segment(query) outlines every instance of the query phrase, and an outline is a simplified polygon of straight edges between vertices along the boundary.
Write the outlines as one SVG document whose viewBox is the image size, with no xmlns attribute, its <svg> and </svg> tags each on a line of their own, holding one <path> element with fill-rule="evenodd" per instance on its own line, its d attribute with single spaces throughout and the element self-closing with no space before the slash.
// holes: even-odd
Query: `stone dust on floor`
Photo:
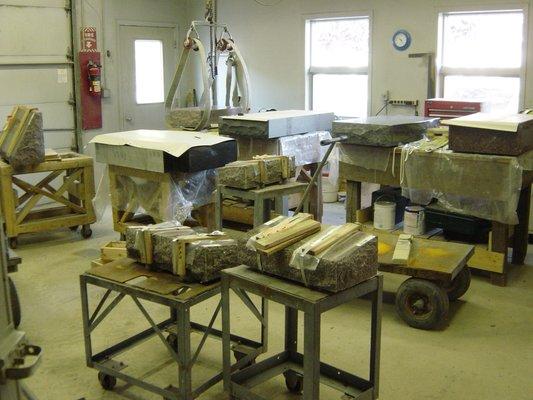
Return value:
<svg viewBox="0 0 533 400">
<path fill-rule="evenodd" d="M 423 331 L 410 328 L 396 315 L 393 304 L 385 304 L 383 309 L 380 386 L 380 399 L 385 400 L 457 400 L 528 400 L 533 398 L 533 378 L 533 255 L 530 251 L 524 266 L 512 266 L 507 288 L 492 286 L 486 278 L 474 276 L 470 289 L 462 299 L 452 304 L 449 327 L 441 331 Z M 22 305 L 22 323 L 20 327 L 32 342 L 43 347 L 43 361 L 34 376 L 27 380 L 28 387 L 42 400 L 73 400 L 158 399 L 162 397 L 119 382 L 114 392 L 106 392 L 98 383 L 96 371 L 86 367 L 82 330 L 79 275 L 90 267 L 90 261 L 99 257 L 99 247 L 119 237 L 112 229 L 109 214 L 105 214 L 103 221 L 93 225 L 93 238 L 84 240 L 76 233 L 66 230 L 43 234 L 22 235 L 17 250 L 23 261 L 18 272 L 12 275 L 18 289 Z M 370 314 L 370 302 L 359 299 L 324 314 L 322 326 L 321 354 L 324 361 L 364 377 L 368 375 Z M 118 357 L 128 365 L 127 372 L 139 376 L 151 372 L 155 373 L 147 380 L 165 386 L 177 382 L 177 367 L 168 364 L 168 353 L 156 337 Z M 110 319 L 95 330 L 95 351 L 148 328 L 148 324 L 131 300 L 125 300 L 109 315 Z M 193 381 L 197 384 L 217 373 L 221 366 L 221 342 L 208 340 L 193 372 Z M 232 298 L 232 326 L 237 334 L 259 337 L 259 327 L 243 304 Z M 281 350 L 283 343 L 283 307 L 270 303 L 269 356 Z M 282 379 L 275 378 L 259 388 L 264 397 L 274 399 L 294 399 L 299 397 L 287 394 Z M 192 308 L 192 320 L 207 323 L 217 300 L 212 299 Z M 325 208 L 325 221 L 332 223 L 344 223 L 344 212 L 342 204 L 328 204 Z M 394 292 L 405 277 L 385 273 L 385 290 Z M 220 383 L 199 397 L 203 399 L 226 399 Z M 168 310 L 144 302 L 153 318 L 166 318 Z M 103 294 L 101 290 L 89 290 L 92 306 Z M 324 389 L 322 398 L 340 398 Z M 200 340 L 199 336 L 193 335 L 193 352 Z M 220 317 L 215 326 L 220 327 Z M 302 328 L 299 332 L 302 343 Z"/>
</svg>

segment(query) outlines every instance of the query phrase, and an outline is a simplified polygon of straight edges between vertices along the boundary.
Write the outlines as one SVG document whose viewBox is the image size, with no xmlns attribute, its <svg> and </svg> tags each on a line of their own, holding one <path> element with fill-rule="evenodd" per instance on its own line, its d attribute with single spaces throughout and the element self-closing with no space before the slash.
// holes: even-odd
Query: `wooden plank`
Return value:
<svg viewBox="0 0 533 400">
<path fill-rule="evenodd" d="M 1 191 L 0 200 L 2 204 L 2 209 L 5 222 L 6 226 L 6 232 L 9 237 L 14 237 L 17 235 L 16 212 L 16 207 L 13 189 L 12 174 L 0 175 L 0 183 Z"/>
<path fill-rule="evenodd" d="M 113 241 L 108 243 L 100 248 L 101 252 L 101 260 L 106 261 L 104 262 L 112 261 L 119 258 L 127 257 L 126 241 Z"/>
<path fill-rule="evenodd" d="M 318 240 L 309 247 L 308 254 L 313 255 L 318 255 L 343 238 L 359 230 L 361 225 L 352 223 L 347 223 L 340 226 L 327 234 Z"/>
<path fill-rule="evenodd" d="M 412 241 L 413 237 L 412 235 L 400 234 L 397 241 L 392 258 L 392 263 L 398 264 L 407 265 L 410 257 Z"/>
<path fill-rule="evenodd" d="M 81 214 L 77 214 L 73 215 L 58 217 L 45 218 L 33 221 L 23 223 L 15 227 L 17 234 L 23 233 L 38 232 L 47 231 L 60 228 L 70 227 L 72 226 L 89 224 L 87 215 Z"/>
</svg>

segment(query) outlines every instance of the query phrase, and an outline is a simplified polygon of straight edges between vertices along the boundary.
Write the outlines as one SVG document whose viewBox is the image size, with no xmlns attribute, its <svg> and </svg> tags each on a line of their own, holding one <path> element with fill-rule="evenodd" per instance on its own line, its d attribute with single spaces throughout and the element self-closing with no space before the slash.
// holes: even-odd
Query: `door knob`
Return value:
<svg viewBox="0 0 533 400">
<path fill-rule="evenodd" d="M 132 122 L 133 120 L 134 119 L 130 116 L 125 116 L 125 120 L 129 122 Z"/>
</svg>

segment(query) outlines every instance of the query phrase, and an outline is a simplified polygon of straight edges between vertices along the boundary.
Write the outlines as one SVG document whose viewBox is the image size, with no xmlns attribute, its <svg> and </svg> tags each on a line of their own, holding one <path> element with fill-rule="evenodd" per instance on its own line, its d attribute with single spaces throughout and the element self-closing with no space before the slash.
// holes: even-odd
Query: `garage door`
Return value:
<svg viewBox="0 0 533 400">
<path fill-rule="evenodd" d="M 0 0 L 0 85 L 0 120 L 2 125 L 13 106 L 21 104 L 34 106 L 42 110 L 46 148 L 69 149 L 75 144 L 75 120 L 72 52 L 71 17 L 70 2 L 63 0 Z"/>
</svg>

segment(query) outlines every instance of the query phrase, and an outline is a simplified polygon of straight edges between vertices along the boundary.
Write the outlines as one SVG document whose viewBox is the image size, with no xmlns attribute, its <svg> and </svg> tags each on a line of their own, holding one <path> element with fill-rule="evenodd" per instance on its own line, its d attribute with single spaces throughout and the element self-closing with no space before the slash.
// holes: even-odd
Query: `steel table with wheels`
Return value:
<svg viewBox="0 0 533 400">
<path fill-rule="evenodd" d="M 221 308 L 221 300 L 216 306 L 207 326 L 191 321 L 190 314 L 191 307 L 218 295 L 221 290 L 220 282 L 208 285 L 183 283 L 174 275 L 162 272 L 154 272 L 126 257 L 101 266 L 94 267 L 80 276 L 81 297 L 86 359 L 87 366 L 97 369 L 99 382 L 104 389 L 112 391 L 119 379 L 161 396 L 165 399 L 180 400 L 190 400 L 196 397 L 223 379 L 222 370 L 196 388 L 192 388 L 192 370 L 199 357 L 206 340 L 210 337 L 222 337 L 222 332 L 213 327 Z M 146 340 L 154 335 L 158 336 L 161 342 L 168 352 L 172 363 L 177 364 L 176 379 L 164 387 L 148 382 L 147 378 L 157 370 L 149 363 L 145 368 L 149 371 L 138 377 L 124 371 L 128 366 L 124 361 L 120 360 L 119 355 L 140 345 Z M 130 297 L 148 322 L 151 327 L 94 354 L 93 349 L 93 332 L 110 314 L 113 309 L 126 297 Z M 230 337 L 237 362 L 233 364 L 233 368 L 240 368 L 254 361 L 257 356 L 266 350 L 266 327 L 263 328 L 260 342 L 234 335 Z M 170 308 L 170 317 L 162 322 L 156 322 L 149 313 L 141 300 L 161 305 Z M 94 310 L 90 313 L 88 290 L 89 284 L 106 290 Z M 202 334 L 201 339 L 196 349 L 191 349 L 191 335 L 194 331 Z M 262 304 L 262 314 L 266 317 L 268 308 L 265 300 Z M 116 318 L 124 318 L 124 314 L 118 314 Z M 162 365 L 168 366 L 168 361 Z"/>
<path fill-rule="evenodd" d="M 341 292 L 332 294 L 317 291 L 274 277 L 263 274 L 246 266 L 242 265 L 222 271 L 222 310 L 223 328 L 224 388 L 232 399 L 247 399 L 262 400 L 266 399 L 253 391 L 254 387 L 278 375 L 284 374 L 287 390 L 296 393 L 303 391 L 303 400 L 319 400 L 319 388 L 321 383 L 338 390 L 351 399 L 377 399 L 379 390 L 379 364 L 380 354 L 382 291 L 383 280 L 381 274 Z M 321 314 L 349 301 L 368 295 L 372 298 L 372 312 L 370 342 L 370 371 L 368 380 L 324 363 L 320 361 L 320 338 Z M 265 326 L 267 322 L 250 299 L 248 292 L 260 296 L 264 299 L 275 301 L 285 306 L 285 350 L 256 364 L 239 369 L 231 365 L 230 304 L 230 289 L 236 294 L 260 321 Z M 302 354 L 297 351 L 297 329 L 298 311 L 304 312 L 304 350 Z"/>
</svg>

